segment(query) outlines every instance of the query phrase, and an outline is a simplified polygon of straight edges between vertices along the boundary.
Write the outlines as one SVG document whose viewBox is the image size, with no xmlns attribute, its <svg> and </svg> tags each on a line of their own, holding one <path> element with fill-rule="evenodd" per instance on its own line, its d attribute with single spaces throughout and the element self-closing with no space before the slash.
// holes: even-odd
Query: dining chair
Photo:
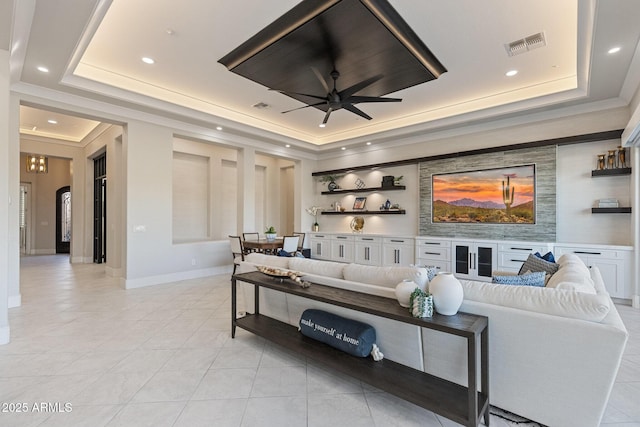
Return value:
<svg viewBox="0 0 640 427">
<path fill-rule="evenodd" d="M 257 232 L 250 232 L 244 233 L 243 231 L 242 235 L 244 241 L 249 240 L 259 240 L 259 233 Z M 256 249 L 245 249 L 245 254 L 252 252 L 260 252 Z"/>
<path fill-rule="evenodd" d="M 302 251 L 304 248 L 304 242 L 306 234 L 307 233 L 301 232 L 295 232 L 295 230 L 292 234 L 299 237 L 298 247 L 298 251 Z"/>
<path fill-rule="evenodd" d="M 228 235 L 229 239 L 232 253 L 234 260 L 234 266 L 233 273 L 235 275 L 236 269 L 241 261 L 244 261 L 244 251 L 242 243 L 240 236 L 236 236 Z"/>
<path fill-rule="evenodd" d="M 298 248 L 299 237 L 297 236 L 284 236 L 283 238 L 283 242 L 282 251 L 294 256 Z"/>
</svg>

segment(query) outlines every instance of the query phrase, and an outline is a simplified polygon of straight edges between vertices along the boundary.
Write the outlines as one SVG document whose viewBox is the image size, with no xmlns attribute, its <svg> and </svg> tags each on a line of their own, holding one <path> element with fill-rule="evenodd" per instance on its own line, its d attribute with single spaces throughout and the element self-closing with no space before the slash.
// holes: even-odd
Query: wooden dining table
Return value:
<svg viewBox="0 0 640 427">
<path fill-rule="evenodd" d="M 284 240 L 283 238 L 277 238 L 273 240 L 268 240 L 265 238 L 261 238 L 257 239 L 243 240 L 243 245 L 245 249 L 258 250 L 256 251 L 267 253 L 271 253 L 275 254 L 278 248 L 282 248 Z"/>
</svg>

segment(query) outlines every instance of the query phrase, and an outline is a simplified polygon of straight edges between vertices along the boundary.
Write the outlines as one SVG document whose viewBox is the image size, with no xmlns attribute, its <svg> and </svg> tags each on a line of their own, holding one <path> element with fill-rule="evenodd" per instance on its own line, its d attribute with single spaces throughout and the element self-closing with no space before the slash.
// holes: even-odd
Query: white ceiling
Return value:
<svg viewBox="0 0 640 427">
<path fill-rule="evenodd" d="M 40 86 L 181 119 L 193 120 L 250 133 L 254 131 L 312 150 L 392 135 L 416 133 L 473 121 L 613 99 L 623 106 L 630 102 L 624 88 L 636 88 L 639 75 L 629 72 L 640 34 L 640 0 L 540 0 L 526 3 L 503 0 L 418 1 L 389 0 L 394 7 L 448 70 L 439 79 L 388 95 L 404 99 L 399 104 L 367 104 L 360 107 L 374 118 L 370 122 L 343 110 L 333 113 L 326 129 L 317 127 L 325 114 L 311 107 L 286 114 L 280 113 L 304 104 L 236 75 L 216 61 L 298 3 L 294 0 L 265 1 L 259 0 L 183 0 L 179 2 L 164 0 L 15 0 L 18 16 L 29 15 L 28 3 L 33 4 L 32 19 L 14 20 L 12 63 L 12 83 Z M 504 44 L 543 31 L 548 45 L 520 55 L 508 57 Z M 24 129 L 43 126 L 34 122 L 35 112 L 24 114 Z M 156 59 L 152 66 L 142 63 L 143 55 Z M 51 69 L 47 75 L 35 70 L 41 64 Z M 615 55 L 606 53 L 613 45 L 622 47 Z M 260 101 L 271 106 L 265 109 L 251 107 Z M 519 70 L 515 77 L 505 77 L 506 71 Z M 62 137 L 66 131 L 47 130 Z"/>
</svg>

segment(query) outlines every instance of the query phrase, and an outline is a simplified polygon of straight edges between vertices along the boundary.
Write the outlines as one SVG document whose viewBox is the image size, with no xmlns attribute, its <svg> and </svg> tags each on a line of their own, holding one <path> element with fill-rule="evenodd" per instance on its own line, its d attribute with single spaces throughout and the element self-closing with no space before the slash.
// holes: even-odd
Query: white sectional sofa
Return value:
<svg viewBox="0 0 640 427">
<path fill-rule="evenodd" d="M 465 296 L 460 311 L 488 316 L 489 323 L 490 404 L 549 426 L 582 427 L 599 425 L 609 397 L 627 340 L 628 334 L 605 288 L 597 268 L 588 269 L 577 257 L 565 256 L 559 260 L 560 268 L 546 287 L 514 286 L 461 280 Z M 368 323 L 375 327 L 378 345 L 387 358 L 466 386 L 466 342 L 458 337 L 274 291 L 262 289 L 260 303 L 261 313 L 296 326 L 301 314 L 306 308 L 318 308 Z M 427 282 L 425 269 L 406 267 L 378 267 L 299 258 L 277 257 L 251 253 L 240 266 L 238 272 L 254 271 L 256 265 L 266 265 L 304 272 L 311 282 L 383 296 L 395 299 L 395 287 L 402 279 L 410 278 L 419 283 Z M 253 311 L 253 286 L 242 284 L 245 310 Z"/>
</svg>

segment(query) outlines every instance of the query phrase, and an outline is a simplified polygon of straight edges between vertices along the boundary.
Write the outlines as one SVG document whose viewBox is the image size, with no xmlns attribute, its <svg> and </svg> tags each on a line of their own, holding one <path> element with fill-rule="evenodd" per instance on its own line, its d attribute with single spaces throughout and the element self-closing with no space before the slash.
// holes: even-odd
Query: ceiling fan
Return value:
<svg viewBox="0 0 640 427">
<path fill-rule="evenodd" d="M 340 109 L 344 109 L 368 120 L 373 119 L 353 104 L 380 102 L 402 102 L 401 98 L 390 98 L 370 96 L 359 96 L 355 94 L 360 91 L 383 78 L 383 75 L 377 75 L 355 84 L 343 90 L 338 91 L 336 86 L 340 73 L 335 69 L 329 74 L 333 80 L 333 88 L 331 91 L 321 73 L 315 68 L 311 68 L 326 91 L 327 95 L 323 96 L 278 90 L 276 91 L 290 96 L 295 95 L 308 97 L 316 99 L 321 101 L 315 103 L 281 112 L 282 114 L 301 109 L 311 107 L 327 106 L 326 114 L 322 122 L 321 127 L 325 126 L 332 112 Z"/>
</svg>

